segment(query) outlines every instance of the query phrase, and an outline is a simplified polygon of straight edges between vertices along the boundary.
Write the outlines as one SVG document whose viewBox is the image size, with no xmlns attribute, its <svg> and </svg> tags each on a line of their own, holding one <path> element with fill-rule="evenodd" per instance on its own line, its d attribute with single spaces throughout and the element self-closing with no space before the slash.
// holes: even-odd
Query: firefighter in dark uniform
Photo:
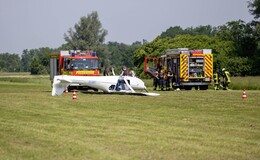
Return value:
<svg viewBox="0 0 260 160">
<path fill-rule="evenodd" d="M 214 88 L 215 90 L 219 90 L 220 82 L 220 74 L 219 69 L 217 69 L 213 76 L 214 78 Z"/>
<path fill-rule="evenodd" d="M 231 82 L 230 75 L 230 74 L 224 67 L 222 70 L 223 84 L 223 88 L 224 90 L 228 90 L 228 87 Z"/>
<path fill-rule="evenodd" d="M 155 73 L 154 79 L 153 77 L 153 82 L 154 90 L 156 90 L 158 85 L 159 85 L 159 81 L 158 72 L 157 70 Z"/>
<path fill-rule="evenodd" d="M 159 85 L 162 91 L 164 90 L 164 84 L 165 78 L 163 70 L 160 70 L 158 77 L 159 77 Z"/>
<path fill-rule="evenodd" d="M 166 90 L 170 90 L 171 86 L 172 88 L 172 82 L 173 74 L 170 69 L 167 73 L 166 80 Z"/>
</svg>

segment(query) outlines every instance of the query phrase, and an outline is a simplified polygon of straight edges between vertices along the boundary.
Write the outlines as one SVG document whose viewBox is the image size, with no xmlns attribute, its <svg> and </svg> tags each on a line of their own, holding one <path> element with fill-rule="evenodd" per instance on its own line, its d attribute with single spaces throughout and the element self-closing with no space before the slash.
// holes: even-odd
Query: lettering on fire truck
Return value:
<svg viewBox="0 0 260 160">
<path fill-rule="evenodd" d="M 92 74 L 93 76 L 94 72 L 95 71 L 76 71 L 76 75 L 83 75 Z"/>
</svg>

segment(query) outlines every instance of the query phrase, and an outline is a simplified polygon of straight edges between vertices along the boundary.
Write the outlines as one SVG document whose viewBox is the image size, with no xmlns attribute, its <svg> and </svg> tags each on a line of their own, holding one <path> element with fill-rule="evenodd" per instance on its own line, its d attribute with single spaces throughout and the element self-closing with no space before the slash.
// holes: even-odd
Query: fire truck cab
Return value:
<svg viewBox="0 0 260 160">
<path fill-rule="evenodd" d="M 175 82 L 173 82 L 173 87 L 178 88 L 183 88 L 187 90 L 191 90 L 193 86 L 195 89 L 206 90 L 210 84 L 213 78 L 213 57 L 211 49 L 191 50 L 184 48 L 179 48 L 177 49 L 169 49 L 163 52 L 161 56 L 156 58 L 154 57 L 146 57 L 144 63 L 144 72 L 148 74 L 152 77 L 156 76 L 155 75 L 155 71 L 163 70 L 164 74 L 165 73 L 170 70 L 173 74 Z"/>
<path fill-rule="evenodd" d="M 60 51 L 60 53 L 55 53 L 51 54 L 50 63 L 50 80 L 53 81 L 55 75 L 64 75 L 83 76 L 99 76 L 100 74 L 98 57 L 97 56 L 95 51 L 90 50 L 86 52 L 83 52 L 79 50 L 74 51 L 74 50 L 70 51 Z M 81 90 L 85 90 L 89 89 L 89 87 L 76 84 L 73 84 L 69 86 L 68 90 L 77 89 Z"/>
</svg>

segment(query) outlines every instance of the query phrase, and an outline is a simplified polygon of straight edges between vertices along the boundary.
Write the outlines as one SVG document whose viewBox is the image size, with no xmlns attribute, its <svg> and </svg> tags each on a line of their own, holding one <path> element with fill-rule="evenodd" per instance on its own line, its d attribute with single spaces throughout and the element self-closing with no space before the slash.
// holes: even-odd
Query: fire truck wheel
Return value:
<svg viewBox="0 0 260 160">
<path fill-rule="evenodd" d="M 193 88 L 190 86 L 185 86 L 184 89 L 187 90 L 191 90 Z"/>
<path fill-rule="evenodd" d="M 207 90 L 208 88 L 208 86 L 206 85 L 202 86 L 200 86 L 200 90 Z"/>
</svg>

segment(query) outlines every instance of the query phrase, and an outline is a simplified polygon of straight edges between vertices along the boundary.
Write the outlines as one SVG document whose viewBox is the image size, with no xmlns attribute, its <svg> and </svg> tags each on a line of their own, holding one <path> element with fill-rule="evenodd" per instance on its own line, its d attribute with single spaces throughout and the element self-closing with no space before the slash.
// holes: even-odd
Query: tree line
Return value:
<svg viewBox="0 0 260 160">
<path fill-rule="evenodd" d="M 150 43 L 144 45 L 135 51 L 134 63 L 138 68 L 137 74 L 144 76 L 143 69 L 143 61 L 146 56 L 159 56 L 165 49 L 180 48 L 200 49 L 207 48 L 212 50 L 214 56 L 213 61 L 214 59 L 213 65 L 215 70 L 218 68 L 227 68 L 233 76 L 260 75 L 260 24 L 259 20 L 260 16 L 260 0 L 252 0 L 248 1 L 248 5 L 249 11 L 254 17 L 252 21 L 247 23 L 241 20 L 227 22 L 226 24 L 215 27 L 209 25 L 203 26 L 199 26 L 194 28 L 190 27 L 184 29 L 179 26 L 171 27 L 164 32 Z"/>
<path fill-rule="evenodd" d="M 135 53 L 135 63 L 139 68 L 139 74 L 142 74 L 143 65 L 142 64 L 144 57 L 149 56 L 159 56 L 164 50 L 169 49 L 178 48 L 201 49 L 212 49 L 214 57 L 214 63 L 213 65 L 215 70 L 218 68 L 227 68 L 233 76 L 260 75 L 260 70 L 258 69 L 260 64 L 260 26 L 259 22 L 252 22 L 246 23 L 241 20 L 236 21 L 228 22 L 224 25 L 216 27 L 206 26 L 201 26 L 194 28 L 183 29 L 178 26 L 170 28 L 164 32 L 159 36 L 151 42 L 139 48 Z"/>
<path fill-rule="evenodd" d="M 214 56 L 214 69 L 224 67 L 228 69 L 234 75 L 260 75 L 260 70 L 257 69 L 260 67 L 260 25 L 259 21 L 260 9 L 260 0 L 250 0 L 248 3 L 249 12 L 255 17 L 252 21 L 247 23 L 241 20 L 227 22 L 225 25 L 217 26 L 217 27 L 208 25 L 203 26 L 183 28 L 179 26 L 170 27 L 151 42 L 144 40 L 142 42 L 136 41 L 130 45 L 117 42 L 112 42 L 104 43 L 105 37 L 108 33 L 106 29 L 102 28 L 102 24 L 99 20 L 97 11 L 80 18 L 79 22 L 77 23 L 64 34 L 65 44 L 63 44 L 58 48 L 47 48 L 49 47 L 28 50 L 24 49 L 21 57 L 17 54 L 5 53 L 0 53 L 0 71 L 11 72 L 31 72 L 31 74 L 49 74 L 49 62 L 50 54 L 62 50 L 86 50 L 90 49 L 95 50 L 104 66 L 112 66 L 116 68 L 123 66 L 134 68 L 139 76 L 143 76 L 143 65 L 144 57 L 149 56 L 159 56 L 165 49 L 176 48 L 193 48 L 197 49 L 208 48 L 212 49 Z"/>
</svg>

